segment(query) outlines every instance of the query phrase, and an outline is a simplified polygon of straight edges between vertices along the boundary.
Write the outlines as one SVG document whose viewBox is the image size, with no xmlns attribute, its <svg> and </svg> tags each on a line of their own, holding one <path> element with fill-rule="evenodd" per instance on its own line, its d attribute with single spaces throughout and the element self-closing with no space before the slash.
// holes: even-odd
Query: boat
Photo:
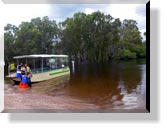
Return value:
<svg viewBox="0 0 167 129">
<path fill-rule="evenodd" d="M 29 55 L 17 56 L 13 57 L 14 60 L 16 65 L 14 66 L 21 64 L 21 63 L 26 64 L 31 67 L 32 75 L 31 82 L 39 82 L 44 81 L 55 78 L 61 76 L 70 74 L 70 71 L 68 63 L 68 56 L 66 55 L 53 55 L 45 54 L 42 54 L 38 55 Z M 17 68 L 15 66 L 15 70 L 13 71 L 8 70 L 9 75 L 6 76 L 14 81 L 21 81 L 17 78 L 16 77 L 16 72 Z"/>
</svg>

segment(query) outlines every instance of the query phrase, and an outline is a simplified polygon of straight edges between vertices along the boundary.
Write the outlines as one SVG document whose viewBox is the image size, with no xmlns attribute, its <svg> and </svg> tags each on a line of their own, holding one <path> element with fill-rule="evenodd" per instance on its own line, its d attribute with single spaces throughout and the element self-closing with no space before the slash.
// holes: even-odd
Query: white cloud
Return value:
<svg viewBox="0 0 167 129">
<path fill-rule="evenodd" d="M 142 29 L 140 30 L 141 34 L 141 35 L 144 41 L 146 39 L 144 35 L 144 32 L 146 32 L 146 29 Z"/>
<path fill-rule="evenodd" d="M 111 14 L 111 16 L 115 17 L 116 18 L 120 18 L 121 20 L 128 19 L 136 19 L 136 12 L 135 14 L 136 5 L 132 4 L 111 4 L 113 5 L 109 5 L 106 9 L 105 7 L 104 12 Z"/>
<path fill-rule="evenodd" d="M 132 19 L 137 21 L 139 29 L 143 29 L 145 28 L 145 24 L 146 20 L 145 16 L 141 15 L 137 10 L 139 7 L 143 7 L 143 6 L 145 7 L 144 3 L 143 5 L 139 4 L 110 4 L 109 6 L 104 9 L 104 12 L 109 14 L 115 18 L 120 18 L 120 20 L 128 19 Z"/>
<path fill-rule="evenodd" d="M 137 21 L 140 31 L 143 31 L 146 27 L 146 19 L 144 14 L 145 10 L 145 5 L 137 4 L 116 4 L 92 5 L 77 5 L 78 9 L 77 9 L 73 12 L 69 9 L 74 7 L 73 6 L 63 5 L 56 5 L 38 4 L 13 4 L 4 4 L 4 9 L 0 9 L 1 12 L 4 12 L 3 16 L 5 21 L 5 23 L 9 23 L 13 24 L 18 25 L 23 21 L 29 21 L 33 18 L 38 17 L 48 16 L 52 19 L 54 19 L 58 22 L 62 21 L 63 20 L 67 17 L 70 17 L 74 15 L 72 14 L 78 11 L 82 11 L 86 13 L 87 14 L 91 14 L 91 13 L 99 10 L 105 13 L 105 14 L 109 14 L 115 18 L 120 18 L 120 20 L 129 19 L 133 19 Z M 67 12 L 66 10 L 67 10 L 71 11 L 71 12 Z M 65 7 L 67 6 L 68 8 Z M 65 11 L 66 13 L 63 12 Z"/>
<path fill-rule="evenodd" d="M 129 19 L 131 19 L 136 20 L 138 24 L 137 23 L 140 33 L 141 31 L 141 35 L 143 39 L 144 40 L 145 40 L 145 36 L 143 34 L 146 30 L 146 16 L 142 14 L 141 13 L 143 13 L 143 12 L 146 9 L 146 6 L 144 5 L 134 4 L 114 5 L 116 4 L 112 5 L 111 4 L 108 8 L 107 7 L 105 11 L 112 15 L 113 17 L 120 18 L 120 20 Z M 140 10 L 142 6 L 142 11 L 142 12 L 140 13 Z"/>
<path fill-rule="evenodd" d="M 90 8 L 86 8 L 84 12 L 87 14 L 90 14 L 91 13 L 99 10 L 105 13 L 105 14 L 109 14 L 113 17 L 116 18 L 120 18 L 121 22 L 122 21 L 125 19 L 132 19 L 137 21 L 139 30 L 142 32 L 146 31 L 146 18 L 144 14 L 142 13 L 144 13 L 146 8 L 145 4 L 108 4 L 110 5 L 106 5 L 104 9 L 104 7 L 103 5 L 101 9 L 100 7 L 98 8 L 93 8 L 95 9 Z"/>
<path fill-rule="evenodd" d="M 90 14 L 96 11 L 96 10 L 89 8 L 85 8 L 84 12 L 87 14 Z"/>
<path fill-rule="evenodd" d="M 6 13 L 4 13 L 4 17 L 5 23 L 9 23 L 13 24 L 18 25 L 23 21 L 29 21 L 33 18 L 38 17 L 48 16 L 50 13 L 50 6 L 43 4 L 39 5 L 41 4 L 30 4 L 26 5 L 22 4 L 6 4 L 8 5 L 4 5 L 4 10 L 2 10 Z"/>
<path fill-rule="evenodd" d="M 146 8 L 146 7 L 143 3 L 142 5 L 140 4 L 113 4 L 109 5 L 106 9 L 105 7 L 104 12 L 109 14 L 115 18 L 120 18 L 121 21 L 125 19 L 132 19 L 137 21 L 139 30 L 141 31 L 139 32 L 143 32 L 142 33 L 146 31 L 146 17 L 142 14 L 142 16 L 139 9 L 142 8 L 142 12 L 143 14 L 143 12 Z M 141 34 L 144 40 L 145 36 L 144 38 L 143 34 Z"/>
</svg>

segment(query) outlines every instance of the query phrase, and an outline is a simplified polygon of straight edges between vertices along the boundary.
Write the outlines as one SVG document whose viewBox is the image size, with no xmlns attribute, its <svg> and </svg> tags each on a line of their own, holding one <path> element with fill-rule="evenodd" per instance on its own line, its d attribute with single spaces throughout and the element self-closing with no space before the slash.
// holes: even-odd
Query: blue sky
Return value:
<svg viewBox="0 0 167 129">
<path fill-rule="evenodd" d="M 95 11 L 101 11 L 106 14 L 109 14 L 115 18 L 120 18 L 120 20 L 129 19 L 133 19 L 137 21 L 139 29 L 141 32 L 142 33 L 146 31 L 146 8 L 145 4 L 53 4 L 49 5 L 45 4 L 30 4 L 26 5 L 22 4 L 13 4 L 9 5 L 5 5 L 4 8 L 5 13 L 4 15 L 5 23 L 9 23 L 13 24 L 18 25 L 23 21 L 30 21 L 32 17 L 33 18 L 38 17 L 49 16 L 50 19 L 53 19 L 57 21 L 58 22 L 65 20 L 68 17 L 72 17 L 74 13 L 80 11 L 80 12 L 84 12 L 87 14 L 89 14 Z"/>
</svg>

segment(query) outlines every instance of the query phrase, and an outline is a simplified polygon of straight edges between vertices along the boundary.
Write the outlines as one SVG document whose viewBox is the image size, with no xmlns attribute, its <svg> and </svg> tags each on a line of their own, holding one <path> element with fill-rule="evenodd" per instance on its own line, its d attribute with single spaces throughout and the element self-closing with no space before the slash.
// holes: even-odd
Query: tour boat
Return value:
<svg viewBox="0 0 167 129">
<path fill-rule="evenodd" d="M 70 70 L 68 64 L 68 56 L 66 55 L 51 55 L 44 54 L 40 55 L 30 55 L 16 56 L 12 58 L 16 61 L 15 66 L 21 64 L 21 63 L 26 64 L 31 68 L 32 74 L 31 82 L 38 82 L 47 80 L 52 79 L 56 77 L 57 77 L 70 74 Z M 16 66 L 14 71 L 12 71 L 9 69 L 9 75 L 7 77 L 17 81 L 16 74 L 16 68 L 17 70 Z"/>
</svg>

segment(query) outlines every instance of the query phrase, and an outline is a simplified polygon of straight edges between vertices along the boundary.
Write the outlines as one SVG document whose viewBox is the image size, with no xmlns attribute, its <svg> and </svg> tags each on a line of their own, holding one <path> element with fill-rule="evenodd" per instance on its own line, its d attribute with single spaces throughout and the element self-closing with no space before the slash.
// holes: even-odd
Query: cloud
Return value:
<svg viewBox="0 0 167 129">
<path fill-rule="evenodd" d="M 64 21 L 67 17 L 72 17 L 74 14 L 75 13 L 79 11 L 82 11 L 83 7 L 82 9 L 82 5 L 78 4 L 56 4 L 54 5 L 50 5 L 50 9 L 51 7 L 49 17 L 52 19 L 54 19 L 58 22 Z"/>
<path fill-rule="evenodd" d="M 104 8 L 100 8 L 96 9 L 96 11 L 99 10 L 105 13 L 105 14 L 109 14 L 115 18 L 120 18 L 121 22 L 122 21 L 125 19 L 132 19 L 137 21 L 139 29 L 143 29 L 146 28 L 146 16 L 145 18 L 146 7 L 145 5 L 137 4 L 109 4 L 111 5 L 106 5 L 105 8 L 103 4 L 102 7 Z"/>
<path fill-rule="evenodd" d="M 104 12 L 108 13 L 115 18 L 120 18 L 121 20 L 128 19 L 135 19 L 136 17 L 135 8 L 136 10 L 136 5 L 126 4 L 111 4 L 113 5 L 109 5 L 105 10 L 104 8 Z"/>
<path fill-rule="evenodd" d="M 146 29 L 146 8 L 145 4 L 53 4 L 49 5 L 45 4 L 30 4 L 26 5 L 22 4 L 13 4 L 9 5 L 9 4 L 4 6 L 5 8 L 4 12 L 5 12 L 4 16 L 6 23 L 10 23 L 13 24 L 18 25 L 23 21 L 29 21 L 33 18 L 38 17 L 49 16 L 50 19 L 55 20 L 58 22 L 64 21 L 67 17 L 71 17 L 77 12 L 84 12 L 87 14 L 91 14 L 91 13 L 99 10 L 106 14 L 109 14 L 115 18 L 120 18 L 120 20 L 129 19 L 133 19 L 137 21 L 140 32 Z"/>
<path fill-rule="evenodd" d="M 120 18 L 121 22 L 122 21 L 125 19 L 131 19 L 136 20 L 138 24 L 137 25 L 140 31 L 146 31 L 146 8 L 145 4 L 111 4 L 107 5 L 103 4 L 105 5 L 94 5 L 94 8 L 93 5 L 91 9 L 91 6 L 86 6 L 84 7 L 88 7 L 90 8 L 85 8 L 84 11 L 86 14 L 91 14 L 89 13 L 94 12 L 99 10 L 105 13 L 105 14 L 109 14 L 113 17 L 116 18 Z"/>
<path fill-rule="evenodd" d="M 145 31 L 146 33 L 146 29 L 142 29 L 140 30 L 141 34 L 141 35 L 144 41 L 146 39 L 144 33 Z"/>
<path fill-rule="evenodd" d="M 43 4 L 30 4 L 26 5 L 18 4 L 12 5 L 14 4 L 6 4 L 5 6 L 4 4 L 4 9 L 3 11 L 5 12 L 4 19 L 6 24 L 9 23 L 13 24 L 18 25 L 23 21 L 29 21 L 33 18 L 37 17 L 48 16 L 50 13 L 50 6 Z"/>
<path fill-rule="evenodd" d="M 91 14 L 91 13 L 95 12 L 95 10 L 90 8 L 85 8 L 84 12 L 87 14 Z"/>
<path fill-rule="evenodd" d="M 145 17 L 146 15 L 146 6 L 140 5 L 141 6 L 137 6 L 136 11 L 137 14 L 142 16 Z"/>
</svg>

